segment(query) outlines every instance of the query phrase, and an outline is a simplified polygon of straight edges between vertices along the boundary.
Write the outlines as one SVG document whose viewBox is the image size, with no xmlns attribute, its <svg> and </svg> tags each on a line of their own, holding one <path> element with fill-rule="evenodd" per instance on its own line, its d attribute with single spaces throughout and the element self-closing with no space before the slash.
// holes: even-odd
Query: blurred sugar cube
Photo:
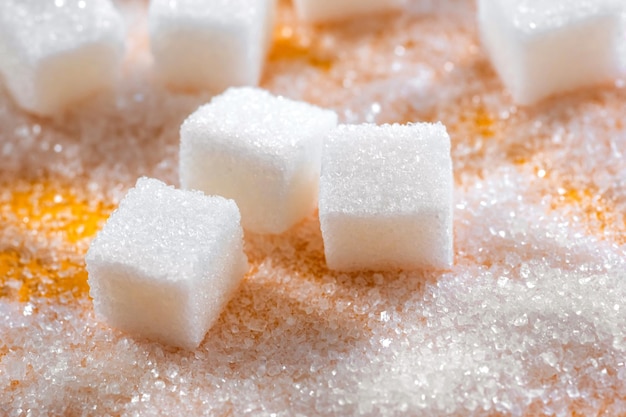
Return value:
<svg viewBox="0 0 626 417">
<path fill-rule="evenodd" d="M 450 139 L 443 124 L 422 124 L 404 125 L 341 125 L 328 136 L 323 153 L 320 185 L 319 212 L 327 264 L 331 269 L 349 271 L 368 270 L 432 268 L 449 268 L 453 262 L 453 181 L 450 151 Z"/>
<path fill-rule="evenodd" d="M 0 5 L 0 72 L 8 89 L 20 107 L 35 114 L 50 115 L 60 112 L 97 91 L 112 86 L 123 55 L 124 43 L 124 31 L 122 18 L 109 0 L 1 0 Z"/>
<path fill-rule="evenodd" d="M 398 9 L 406 3 L 406 0 L 294 0 L 294 5 L 299 19 L 307 22 L 318 23 L 348 19 L 357 16 Z"/>
<path fill-rule="evenodd" d="M 191 349 L 197 347 L 235 291 L 247 270 L 247 259 L 243 252 L 243 232 L 240 225 L 240 215 L 235 202 L 219 197 L 208 197 L 201 193 L 174 189 L 155 179 L 140 178 L 134 188 L 130 190 L 94 240 L 86 256 L 90 290 L 97 316 L 116 328 L 170 345 Z"/>
<path fill-rule="evenodd" d="M 218 93 L 231 86 L 257 85 L 260 79 L 265 58 L 272 39 L 275 10 L 275 0 L 152 0 L 149 9 L 149 25 L 151 46 L 157 72 L 164 82 L 174 87 L 186 89 L 206 89 Z"/>
<path fill-rule="evenodd" d="M 183 188 L 201 190 L 208 194 L 215 194 L 234 199 L 241 209 L 243 227 L 256 233 L 282 233 L 313 211 L 317 203 L 318 188 L 322 146 L 324 137 L 337 123 L 337 115 L 332 111 L 319 108 L 309 104 L 274 96 L 264 90 L 246 87 L 230 89 L 193 113 L 181 126 L 180 169 L 180 180 Z"/>
<path fill-rule="evenodd" d="M 621 70 L 620 45 L 624 41 L 621 35 L 622 23 L 623 0 L 478 0 L 478 20 L 482 42 L 498 74 L 516 102 L 523 105 L 530 105 L 550 96 L 607 81 L 617 76 Z"/>
</svg>

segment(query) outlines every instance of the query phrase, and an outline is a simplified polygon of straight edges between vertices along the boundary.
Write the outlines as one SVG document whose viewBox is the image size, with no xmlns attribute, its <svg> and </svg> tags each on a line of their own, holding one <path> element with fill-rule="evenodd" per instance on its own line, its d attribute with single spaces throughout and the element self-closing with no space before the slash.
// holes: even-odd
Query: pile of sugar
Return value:
<svg viewBox="0 0 626 417">
<path fill-rule="evenodd" d="M 315 29 L 298 26 L 288 5 L 280 5 L 277 49 L 273 50 L 262 85 L 273 92 L 337 110 L 342 121 L 400 122 L 439 119 L 449 127 L 456 183 L 455 222 L 456 266 L 449 273 L 334 273 L 325 268 L 319 223 L 313 217 L 281 236 L 246 235 L 246 251 L 254 269 L 197 351 L 179 351 L 129 337 L 95 321 L 91 299 L 65 294 L 56 297 L 0 298 L 0 411 L 5 414 L 101 414 L 362 415 L 528 415 L 617 414 L 626 412 L 626 280 L 624 274 L 626 242 L 626 164 L 622 150 L 626 148 L 624 83 L 574 94 L 527 110 L 512 105 L 478 44 L 472 0 L 410 3 L 408 13 Z M 152 176 L 177 184 L 178 128 L 186 115 L 210 98 L 205 95 L 185 95 L 164 90 L 151 81 L 145 38 L 144 1 L 119 3 L 131 28 L 126 74 L 115 95 L 101 97 L 61 119 L 46 121 L 20 113 L 2 91 L 0 100 L 0 272 L 6 251 L 46 252 L 44 262 L 61 268 L 61 253 L 79 265 L 89 236 L 71 245 L 65 233 L 33 233 L 12 210 L 18 184 L 47 184 L 64 199 L 67 192 L 61 185 L 71 181 L 71 190 L 90 200 L 115 204 L 140 174 Z M 0 288 L 19 286 L 21 277 L 8 283 L 0 275 Z M 26 202 L 45 212 L 38 200 Z"/>
</svg>

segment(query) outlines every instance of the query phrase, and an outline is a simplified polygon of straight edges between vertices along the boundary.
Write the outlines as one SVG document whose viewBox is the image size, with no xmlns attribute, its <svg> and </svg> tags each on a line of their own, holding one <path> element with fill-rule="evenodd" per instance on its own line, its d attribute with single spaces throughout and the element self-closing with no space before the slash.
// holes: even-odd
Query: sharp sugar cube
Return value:
<svg viewBox="0 0 626 417">
<path fill-rule="evenodd" d="M 294 0 L 294 3 L 298 17 L 302 20 L 313 23 L 318 23 L 348 19 L 357 16 L 387 11 L 400 8 L 406 3 L 406 0 L 303 0 Z"/>
<path fill-rule="evenodd" d="M 363 270 L 435 268 L 449 268 L 453 262 L 453 181 L 450 151 L 450 139 L 443 124 L 422 124 L 404 125 L 342 125 L 330 133 L 324 147 L 320 185 L 319 212 L 327 264 L 331 269 L 348 271 Z"/>
<path fill-rule="evenodd" d="M 140 178 L 134 188 L 130 190 L 93 242 L 86 256 L 90 290 L 97 316 L 115 327 L 127 332 L 171 345 L 191 349 L 197 347 L 235 291 L 247 270 L 247 259 L 243 252 L 243 232 L 240 225 L 240 215 L 235 202 L 219 197 L 208 197 L 199 192 L 176 190 L 155 179 Z"/>
<path fill-rule="evenodd" d="M 122 18 L 109 0 L 1 0 L 0 5 L 0 72 L 8 89 L 20 107 L 35 114 L 52 115 L 63 110 L 97 91 L 112 86 L 123 54 L 124 34 Z"/>
<path fill-rule="evenodd" d="M 243 227 L 256 233 L 281 233 L 312 212 L 317 204 L 318 187 L 323 140 L 327 133 L 337 125 L 337 116 L 335 112 L 319 108 L 309 104 L 274 96 L 263 90 L 247 87 L 230 89 L 193 113 L 181 126 L 180 171 L 180 181 L 183 188 L 201 190 L 208 194 L 215 194 L 234 199 L 241 209 Z"/>
<path fill-rule="evenodd" d="M 481 39 L 494 67 L 515 101 L 523 105 L 530 105 L 550 96 L 609 80 L 619 74 L 621 65 L 620 50 L 623 0 L 478 0 L 478 17 Z"/>
<path fill-rule="evenodd" d="M 265 57 L 271 41 L 275 10 L 275 0 L 152 0 L 149 9 L 149 22 L 151 46 L 157 72 L 166 83 L 175 87 L 187 89 L 208 89 L 214 92 L 221 92 L 230 86 L 257 85 L 260 78 Z"/>
</svg>

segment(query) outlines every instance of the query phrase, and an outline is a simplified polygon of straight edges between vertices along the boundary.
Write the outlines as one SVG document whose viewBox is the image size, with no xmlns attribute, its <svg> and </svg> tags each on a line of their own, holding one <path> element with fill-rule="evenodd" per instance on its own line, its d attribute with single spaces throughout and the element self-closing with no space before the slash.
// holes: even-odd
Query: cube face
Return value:
<svg viewBox="0 0 626 417">
<path fill-rule="evenodd" d="M 233 88 L 213 99 L 211 103 L 200 108 L 181 125 L 180 176 L 182 188 L 201 190 L 208 194 L 218 194 L 235 200 L 241 209 L 243 227 L 256 233 L 281 233 L 312 212 L 316 204 L 319 179 L 321 152 L 324 137 L 337 124 L 337 115 L 332 111 L 324 110 L 308 104 L 273 96 L 262 90 L 250 88 Z"/>
<path fill-rule="evenodd" d="M 119 62 L 119 51 L 106 45 L 101 44 L 86 46 L 60 57 L 51 57 L 42 62 L 35 78 L 35 101 L 39 114 L 53 114 L 59 109 L 63 109 L 72 104 L 77 102 L 98 90 L 113 87 L 115 80 L 115 76 Z M 23 101 L 22 106 L 27 107 L 27 103 Z"/>
<path fill-rule="evenodd" d="M 91 277 L 103 277 L 97 280 L 90 279 L 91 294 L 94 299 L 94 306 L 97 316 L 106 321 L 113 327 L 153 340 L 157 340 L 170 345 L 188 348 L 196 347 L 202 340 L 204 333 L 198 330 L 200 317 L 194 314 L 189 302 L 191 295 L 187 287 L 170 281 L 156 282 L 148 275 L 127 265 L 103 262 L 91 267 L 89 271 Z"/>
<path fill-rule="evenodd" d="M 149 20 L 152 52 L 155 60 L 155 67 L 160 77 L 168 84 L 178 88 L 191 89 L 204 88 L 214 92 L 220 92 L 231 86 L 257 85 L 260 79 L 264 60 L 271 41 L 275 9 L 275 0 L 212 0 L 208 1 L 188 0 L 155 0 L 150 3 Z"/>
<path fill-rule="evenodd" d="M 345 271 L 403 269 L 417 269 L 425 267 L 446 268 L 450 267 L 453 261 L 452 234 L 452 211 L 442 211 L 440 212 L 421 212 L 417 215 L 404 215 L 379 218 L 375 216 L 355 216 L 344 214 L 321 215 L 321 222 L 324 235 L 325 254 L 327 265 L 330 269 Z"/>
<path fill-rule="evenodd" d="M 329 135 L 323 153 L 320 186 L 319 212 L 327 262 L 330 268 L 339 270 L 378 269 L 412 269 L 424 267 L 447 268 L 453 264 L 453 229 L 452 224 L 453 184 L 449 137 L 443 124 L 415 124 L 411 125 L 383 125 L 340 126 Z"/>
<path fill-rule="evenodd" d="M 530 105 L 550 96 L 607 81 L 617 76 L 620 71 L 620 49 L 621 5 L 615 0 L 603 0 L 595 2 L 561 0 L 550 2 L 531 0 L 516 2 L 509 0 L 480 0 L 478 16 L 481 38 L 494 67 L 515 101 L 523 105 Z"/>
<path fill-rule="evenodd" d="M 198 345 L 236 289 L 247 269 L 247 260 L 243 252 L 243 234 L 240 224 L 240 215 L 234 202 L 218 197 L 208 197 L 196 192 L 176 190 L 156 180 L 141 178 L 129 192 L 91 245 L 86 258 L 90 290 L 97 316 L 119 329 L 168 344 L 185 348 L 193 348 Z"/>
<path fill-rule="evenodd" d="M 304 21 L 317 23 L 342 20 L 357 16 L 398 9 L 407 2 L 404 0 L 345 0 L 341 1 L 325 0 L 294 0 L 294 4 L 299 18 Z"/>
<path fill-rule="evenodd" d="M 260 233 L 280 233 L 288 228 L 295 221 L 294 204 L 289 202 L 291 194 L 298 191 L 298 186 L 307 188 L 311 195 L 316 192 L 316 183 L 312 178 L 305 184 L 297 184 L 293 176 L 275 163 L 264 161 L 255 161 L 243 157 L 235 158 L 225 158 L 216 151 L 208 149 L 199 149 L 187 142 L 190 145 L 184 153 L 186 158 L 195 168 L 196 174 L 190 174 L 186 180 L 181 180 L 182 188 L 201 190 L 208 194 L 220 195 L 229 198 L 234 199 L 241 208 L 242 218 L 242 224 L 245 229 Z M 312 211 L 314 202 L 312 196 L 304 196 L 308 202 L 306 212 Z"/>
<path fill-rule="evenodd" d="M 62 111 L 76 102 L 104 88 L 110 87 L 114 80 L 122 57 L 124 38 L 122 18 L 109 0 L 82 1 L 70 0 L 51 2 L 8 0 L 0 4 L 0 71 L 11 94 L 21 107 L 36 114 L 49 115 Z"/>
</svg>

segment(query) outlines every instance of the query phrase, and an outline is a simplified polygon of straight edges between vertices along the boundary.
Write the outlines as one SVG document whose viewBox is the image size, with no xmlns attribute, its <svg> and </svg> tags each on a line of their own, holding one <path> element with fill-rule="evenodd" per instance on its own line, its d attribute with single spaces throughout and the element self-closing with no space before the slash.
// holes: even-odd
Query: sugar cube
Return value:
<svg viewBox="0 0 626 417">
<path fill-rule="evenodd" d="M 407 125 L 343 125 L 331 132 L 326 141 L 323 154 L 320 185 L 319 214 L 328 268 L 343 271 L 430 268 L 449 268 L 453 261 L 453 181 L 449 137 L 443 124 L 418 123 Z"/>
<path fill-rule="evenodd" d="M 50 115 L 63 111 L 73 104 L 102 89 L 111 86 L 122 58 L 124 45 L 124 31 L 122 18 L 109 0 L 1 0 L 0 5 L 0 72 L 8 89 L 20 107 L 35 114 Z"/>
<path fill-rule="evenodd" d="M 348 19 L 356 16 L 398 9 L 406 3 L 406 0 L 308 0 L 294 0 L 295 9 L 299 19 L 307 22 L 318 23 Z"/>
<path fill-rule="evenodd" d="M 141 178 L 128 193 L 93 241 L 86 256 L 90 294 L 93 299 L 96 315 L 113 326 L 127 332 L 175 346 L 191 349 L 197 347 L 237 288 L 247 269 L 247 259 L 243 251 L 243 232 L 240 225 L 240 215 L 235 202 L 219 197 L 208 197 L 199 192 L 176 190 L 155 179 Z"/>
<path fill-rule="evenodd" d="M 620 71 L 621 16 L 622 0 L 478 0 L 478 21 L 483 44 L 498 74 L 516 102 L 522 105 L 530 105 L 550 96 L 603 82 L 617 76 Z"/>
<path fill-rule="evenodd" d="M 151 47 L 157 72 L 164 82 L 174 87 L 186 89 L 206 89 L 218 93 L 231 86 L 255 85 L 259 83 L 266 54 L 271 42 L 275 10 L 275 0 L 152 0 L 149 9 L 149 26 Z"/>
<path fill-rule="evenodd" d="M 319 108 L 309 104 L 274 96 L 264 90 L 248 87 L 230 88 L 194 113 L 181 125 L 180 166 L 180 181 L 183 188 L 197 189 L 210 194 L 218 194 L 235 200 L 241 209 L 243 227 L 256 233 L 282 233 L 314 210 L 317 200 L 322 147 L 324 137 L 337 123 L 337 115 L 332 111 Z"/>
</svg>

